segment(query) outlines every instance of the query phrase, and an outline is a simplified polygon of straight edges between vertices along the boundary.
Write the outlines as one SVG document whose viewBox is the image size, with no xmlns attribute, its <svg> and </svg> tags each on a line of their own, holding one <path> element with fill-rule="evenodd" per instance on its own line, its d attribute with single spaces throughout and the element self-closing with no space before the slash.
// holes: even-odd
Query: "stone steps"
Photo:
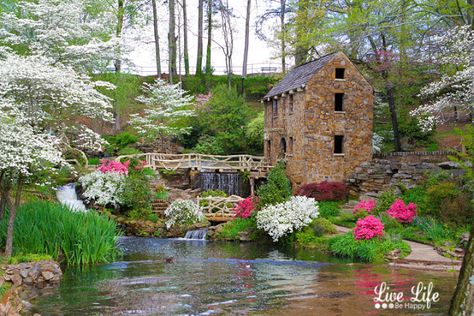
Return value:
<svg viewBox="0 0 474 316">
<path fill-rule="evenodd" d="M 164 217 L 164 214 L 165 210 L 169 207 L 170 203 L 166 201 L 158 200 L 154 200 L 151 204 L 152 208 L 152 211 L 156 214 L 161 217 Z"/>
</svg>

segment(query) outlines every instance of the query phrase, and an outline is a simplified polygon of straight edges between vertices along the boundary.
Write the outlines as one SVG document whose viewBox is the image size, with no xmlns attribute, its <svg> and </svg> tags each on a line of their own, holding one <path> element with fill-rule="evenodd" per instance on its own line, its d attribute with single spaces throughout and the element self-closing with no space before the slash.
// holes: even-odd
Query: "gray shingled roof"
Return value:
<svg viewBox="0 0 474 316">
<path fill-rule="evenodd" d="M 332 58 L 335 53 L 331 53 L 322 57 L 318 59 L 301 65 L 295 68 L 288 72 L 286 76 L 275 86 L 270 90 L 264 98 L 272 97 L 300 87 L 308 82 L 318 70 L 319 70 Z"/>
</svg>

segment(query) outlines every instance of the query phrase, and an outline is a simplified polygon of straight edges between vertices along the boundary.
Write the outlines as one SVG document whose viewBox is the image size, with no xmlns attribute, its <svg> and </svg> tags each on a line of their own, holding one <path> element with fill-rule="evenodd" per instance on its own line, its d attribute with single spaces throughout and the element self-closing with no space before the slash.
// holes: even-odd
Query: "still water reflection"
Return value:
<svg viewBox="0 0 474 316">
<path fill-rule="evenodd" d="M 430 315 L 445 315 L 456 281 L 455 273 L 430 273 L 421 271 L 392 268 L 386 265 L 374 265 L 352 264 L 305 250 L 295 254 L 267 246 L 254 244 L 218 243 L 173 239 L 139 238 L 126 237 L 119 241 L 124 254 L 120 262 L 94 266 L 85 270 L 67 268 L 60 287 L 46 292 L 34 301 L 34 311 L 43 315 L 203 315 L 219 314 L 314 315 L 399 315 L 409 314 Z M 395 291 L 402 291 L 409 297 L 411 287 L 419 282 L 434 282 L 434 290 L 440 293 L 441 302 L 435 303 L 429 311 L 415 311 L 406 309 L 394 311 L 383 311 L 374 307 L 374 287 L 384 281 Z"/>
</svg>

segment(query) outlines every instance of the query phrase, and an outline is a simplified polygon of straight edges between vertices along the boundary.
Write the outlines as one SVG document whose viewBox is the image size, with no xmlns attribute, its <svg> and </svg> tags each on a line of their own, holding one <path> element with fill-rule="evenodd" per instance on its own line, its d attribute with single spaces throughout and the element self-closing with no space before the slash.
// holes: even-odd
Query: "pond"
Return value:
<svg viewBox="0 0 474 316">
<path fill-rule="evenodd" d="M 300 251 L 296 254 L 267 245 L 211 242 L 177 239 L 122 237 L 118 243 L 124 254 L 120 261 L 108 264 L 98 265 L 85 269 L 67 268 L 60 287 L 43 291 L 41 295 L 33 301 L 33 311 L 45 315 L 199 315 L 226 314 L 303 315 L 402 315 L 407 314 L 442 315 L 446 313 L 456 282 L 455 273 L 439 273 L 394 268 L 387 265 L 352 264 L 309 251 Z M 410 288 L 420 282 L 433 282 L 433 292 L 439 292 L 440 301 L 432 304 L 431 309 L 422 311 L 411 309 L 407 306 L 400 310 L 376 309 L 374 304 L 374 287 L 386 281 L 391 291 L 404 292 L 406 302 L 411 295 Z"/>
</svg>

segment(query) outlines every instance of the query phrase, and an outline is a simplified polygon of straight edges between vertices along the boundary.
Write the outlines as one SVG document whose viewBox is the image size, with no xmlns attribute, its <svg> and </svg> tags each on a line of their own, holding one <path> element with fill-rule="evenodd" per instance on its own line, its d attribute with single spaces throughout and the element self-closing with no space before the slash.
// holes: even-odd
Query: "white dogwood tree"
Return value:
<svg viewBox="0 0 474 316">
<path fill-rule="evenodd" d="M 136 99 L 147 107 L 142 114 L 135 114 L 131 116 L 130 124 L 136 129 L 138 133 L 149 138 L 154 138 L 162 136 L 176 136 L 188 132 L 189 128 L 185 126 L 180 126 L 179 121 L 184 118 L 194 115 L 194 111 L 191 107 L 194 101 L 193 97 L 186 94 L 186 91 L 181 88 L 180 84 L 170 84 L 163 80 L 158 79 L 152 84 L 145 83 L 143 87 L 144 94 Z"/>
<path fill-rule="evenodd" d="M 17 106 L 10 99 L 0 99 L 0 198 L 0 204 L 3 208 L 8 202 L 9 208 L 9 219 L 7 229 L 5 252 L 6 257 L 10 257 L 12 253 L 14 223 L 16 215 L 16 211 L 20 203 L 23 184 L 29 180 L 35 173 L 41 170 L 49 169 L 53 170 L 54 167 L 63 163 L 62 155 L 60 149 L 60 140 L 56 137 L 50 134 L 37 132 L 34 127 L 29 124 L 29 119 L 25 118 L 22 111 L 19 111 Z M 10 202 L 10 196 L 9 191 L 14 185 L 16 189 L 14 201 Z"/>
<path fill-rule="evenodd" d="M 431 100 L 413 111 L 412 114 L 418 117 L 423 130 L 430 130 L 434 127 L 442 112 L 455 107 L 459 110 L 464 110 L 471 113 L 474 109 L 474 30 L 469 26 L 461 26 L 452 29 L 442 35 L 436 37 L 435 42 L 438 44 L 439 48 L 433 59 L 447 70 L 440 79 L 429 84 L 421 90 L 421 96 Z"/>
<path fill-rule="evenodd" d="M 71 65 L 77 68 L 92 69 L 106 66 L 117 57 L 118 49 L 118 42 L 114 35 L 114 24 L 116 19 L 110 10 L 97 10 L 98 1 L 86 0 L 40 0 L 36 2 L 26 1 L 20 1 L 16 4 L 17 8 L 12 12 L 7 12 L 1 15 L 0 24 L 1 28 L 0 35 L 0 40 L 23 54 L 43 56 L 51 58 L 54 64 L 60 63 L 66 65 Z"/>
</svg>

